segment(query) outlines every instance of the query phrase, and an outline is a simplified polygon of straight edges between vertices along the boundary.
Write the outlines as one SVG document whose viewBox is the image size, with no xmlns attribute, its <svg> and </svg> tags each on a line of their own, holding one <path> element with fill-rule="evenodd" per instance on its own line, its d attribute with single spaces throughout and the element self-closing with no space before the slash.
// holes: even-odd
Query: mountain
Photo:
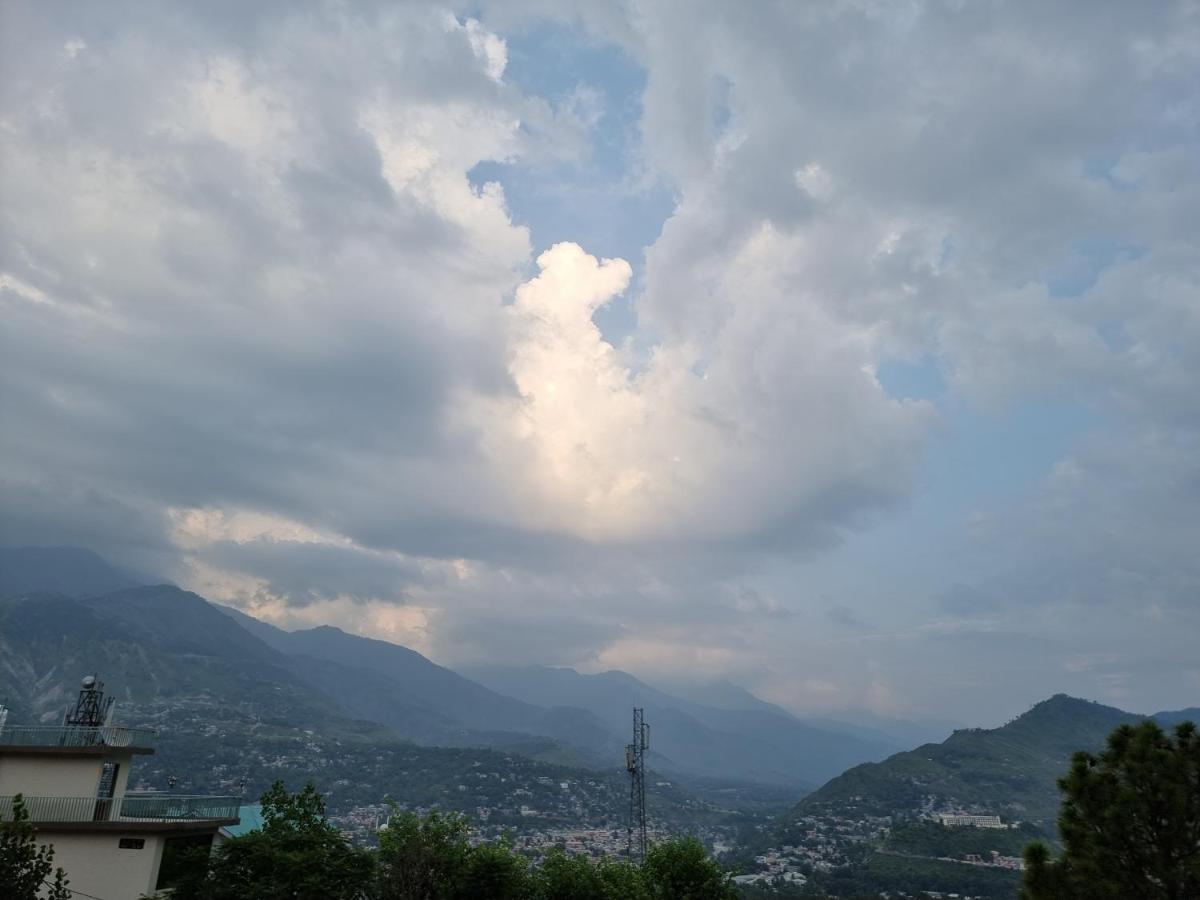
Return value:
<svg viewBox="0 0 1200 900">
<path fill-rule="evenodd" d="M 1194 707 L 1175 711 L 1165 711 L 1156 713 L 1151 717 L 1163 727 L 1167 728 L 1186 721 L 1190 721 L 1200 724 L 1200 707 Z"/>
<path fill-rule="evenodd" d="M 1060 801 L 1057 779 L 1065 774 L 1075 751 L 1100 752 L 1114 728 L 1146 718 L 1116 708 L 1059 694 L 1043 701 L 999 729 L 959 729 L 941 743 L 926 744 L 883 761 L 854 767 L 809 795 L 739 851 L 749 859 L 772 848 L 798 848 L 801 855 L 816 853 L 836 866 L 831 872 L 813 872 L 808 887 L 840 896 L 893 895 L 899 888 L 912 894 L 931 892 L 986 898 L 1012 897 L 1019 884 L 1019 872 L 963 864 L 995 852 L 1014 858 L 1032 839 L 1054 842 Z M 929 815 L 941 811 L 999 815 L 1009 829 L 945 827 Z M 1188 718 L 1194 710 L 1158 714 L 1154 718 L 1164 725 Z"/>
<path fill-rule="evenodd" d="M 0 547 L 0 597 L 36 591 L 43 591 L 77 597 L 102 594 L 135 586 L 141 583 L 135 577 L 113 566 L 91 551 L 73 547 Z"/>
<path fill-rule="evenodd" d="M 849 709 L 835 713 L 828 717 L 795 714 L 775 704 L 764 701 L 743 688 L 726 680 L 719 680 L 698 685 L 683 683 L 662 686 L 666 692 L 701 705 L 726 710 L 770 712 L 795 719 L 820 730 L 852 735 L 894 752 L 943 739 L 956 729 L 962 727 L 960 723 L 937 719 L 904 719 L 877 715 L 865 710 Z"/>
<path fill-rule="evenodd" d="M 61 721 L 65 708 L 74 701 L 82 674 L 98 673 L 116 703 L 119 724 L 157 729 L 156 755 L 136 759 L 130 784 L 162 789 L 173 776 L 181 793 L 205 792 L 259 794 L 277 777 L 294 787 L 313 779 L 336 815 L 361 810 L 347 821 L 350 826 L 387 813 L 381 804 L 388 795 L 409 806 L 438 806 L 475 813 L 485 807 L 491 826 L 563 824 L 618 827 L 628 803 L 628 781 L 616 765 L 603 772 L 535 759 L 561 752 L 553 742 L 521 734 L 523 756 L 512 749 L 424 747 L 402 740 L 391 728 L 354 716 L 330 694 L 296 675 L 297 660 L 313 665 L 324 661 L 281 653 L 199 596 L 167 585 L 127 589 L 82 599 L 44 591 L 0 598 L 0 698 L 11 708 L 9 726 Z M 724 821 L 730 814 L 698 799 L 676 785 L 650 787 L 655 819 L 674 828 Z M 359 669 L 361 690 L 384 695 L 393 683 L 372 680 L 371 670 Z"/>
<path fill-rule="evenodd" d="M 746 689 L 727 680 L 717 680 L 701 684 L 681 683 L 660 685 L 660 690 L 675 697 L 701 705 L 723 710 L 768 712 L 787 717 L 796 718 L 782 707 L 759 698 Z"/>
<path fill-rule="evenodd" d="M 1080 750 L 1100 751 L 1113 728 L 1145 718 L 1116 708 L 1060 694 L 1038 704 L 1006 725 L 993 729 L 960 729 L 940 744 L 927 744 L 910 751 L 897 754 L 879 763 L 870 763 L 853 767 L 801 801 L 789 817 L 792 822 L 815 811 L 837 809 L 873 815 L 903 815 L 928 810 L 957 808 L 1000 815 L 1006 820 L 1022 820 L 1047 824 L 1055 821 L 1061 799 L 1055 781 L 1067 771 L 1073 753 Z M 1167 713 L 1163 721 L 1180 714 Z"/>
<path fill-rule="evenodd" d="M 409 648 L 353 635 L 329 626 L 287 632 L 169 585 L 127 587 L 99 594 L 76 579 L 74 597 L 57 592 L 17 595 L 6 609 L 5 634 L 32 629 L 32 652 L 22 668 L 19 653 L 3 664 L 12 671 L 0 684 L 15 709 L 26 703 L 29 715 L 57 716 L 72 696 L 80 673 L 100 671 L 125 698 L 146 703 L 188 703 L 213 716 L 220 702 L 264 701 L 275 722 L 316 723 L 328 718 L 373 723 L 398 737 L 437 746 L 493 747 L 573 764 L 621 766 L 632 706 L 646 707 L 653 731 L 652 765 L 665 776 L 709 779 L 708 790 L 753 783 L 800 793 L 860 761 L 884 758 L 894 747 L 806 724 L 729 683 L 713 686 L 714 706 L 678 698 L 619 671 L 592 676 L 565 669 L 480 670 L 476 680 L 439 666 Z M 14 570 L 29 573 L 25 580 L 53 580 L 48 560 L 64 560 L 64 550 L 16 552 Z M 93 555 L 66 553 L 66 558 L 86 560 L 99 584 L 108 585 L 115 571 Z M 62 665 L 35 671 L 44 661 L 58 657 Z M 54 645 L 56 634 L 72 640 Z"/>
<path fill-rule="evenodd" d="M 818 727 L 855 735 L 893 746 L 896 751 L 909 749 L 928 743 L 938 743 L 960 728 L 964 727 L 962 723 L 939 719 L 905 719 L 878 715 L 865 710 L 855 709 L 833 712 L 827 717 L 801 717 L 803 721 Z"/>
<path fill-rule="evenodd" d="M 233 609 L 216 607 L 266 643 L 288 657 L 291 670 L 303 680 L 331 696 L 354 713 L 392 727 L 402 735 L 421 742 L 454 745 L 517 746 L 532 736 L 551 738 L 573 748 L 582 759 L 601 763 L 600 753 L 607 750 L 610 760 L 620 758 L 620 744 L 602 722 L 583 710 L 568 708 L 544 708 L 502 695 L 437 664 L 413 650 L 389 642 L 352 635 L 330 625 L 290 632 L 263 623 Z"/>
<path fill-rule="evenodd" d="M 651 730 L 652 763 L 662 772 L 751 781 L 803 789 L 807 784 L 818 783 L 862 761 L 884 758 L 895 747 L 810 726 L 768 703 L 749 701 L 728 690 L 719 691 L 724 707 L 712 706 L 671 695 L 618 670 L 588 676 L 569 668 L 529 667 L 479 667 L 463 669 L 462 673 L 497 691 L 534 704 L 579 707 L 595 715 L 623 739 L 628 730 L 631 707 L 644 707 Z"/>
<path fill-rule="evenodd" d="M 126 589 L 83 599 L 39 591 L 0 599 L 0 694 L 20 717 L 48 721 L 60 721 L 64 707 L 74 700 L 80 676 L 99 672 L 111 694 L 127 705 L 157 707 L 182 704 L 192 711 L 207 710 L 216 718 L 231 710 L 253 708 L 261 718 L 276 719 L 301 727 L 341 716 L 332 699 L 315 693 L 289 673 L 285 657 L 210 607 L 202 598 L 170 585 Z"/>
</svg>

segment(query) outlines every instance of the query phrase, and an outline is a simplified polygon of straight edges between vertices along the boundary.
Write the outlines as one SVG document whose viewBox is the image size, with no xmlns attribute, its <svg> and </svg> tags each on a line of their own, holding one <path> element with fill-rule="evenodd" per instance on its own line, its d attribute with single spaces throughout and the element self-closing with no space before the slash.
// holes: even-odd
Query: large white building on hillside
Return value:
<svg viewBox="0 0 1200 900">
<path fill-rule="evenodd" d="M 938 819 L 943 826 L 956 827 L 972 827 L 1000 829 L 1006 827 L 998 816 L 988 815 L 939 814 Z"/>
<path fill-rule="evenodd" d="M 110 716 L 111 702 L 106 705 L 98 682 L 88 677 L 75 710 L 61 726 L 12 727 L 4 723 L 0 712 L 0 820 L 12 819 L 15 795 L 22 795 L 39 843 L 53 845 L 55 866 L 63 868 L 76 895 L 111 900 L 133 900 L 170 887 L 183 852 L 194 847 L 211 847 L 221 827 L 238 824 L 239 799 L 232 797 L 178 795 L 172 792 L 130 792 L 126 788 L 134 755 L 153 753 L 154 731 L 104 724 Z"/>
</svg>

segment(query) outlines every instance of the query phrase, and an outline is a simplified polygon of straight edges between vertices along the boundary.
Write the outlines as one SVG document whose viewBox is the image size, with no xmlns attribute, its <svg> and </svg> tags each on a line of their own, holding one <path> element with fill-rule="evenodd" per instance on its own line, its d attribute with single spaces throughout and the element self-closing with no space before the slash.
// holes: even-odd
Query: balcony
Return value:
<svg viewBox="0 0 1200 900">
<path fill-rule="evenodd" d="M 0 750 L 10 748 L 59 749 L 150 748 L 157 733 L 151 729 L 131 728 L 120 726 L 61 726 L 32 726 L 0 727 Z"/>
<path fill-rule="evenodd" d="M 206 824 L 215 820 L 223 823 L 238 820 L 240 799 L 232 796 L 206 796 L 153 792 L 136 792 L 110 799 L 91 797 L 22 797 L 31 822 L 36 825 L 59 825 L 71 823 L 112 823 L 119 826 L 140 823 Z M 14 796 L 2 796 L 0 800 L 0 821 L 12 820 Z"/>
</svg>

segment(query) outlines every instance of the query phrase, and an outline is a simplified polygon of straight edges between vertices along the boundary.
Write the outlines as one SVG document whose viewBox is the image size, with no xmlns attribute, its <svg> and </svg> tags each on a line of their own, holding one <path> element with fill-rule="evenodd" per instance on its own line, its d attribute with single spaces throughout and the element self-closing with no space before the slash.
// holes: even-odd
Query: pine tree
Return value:
<svg viewBox="0 0 1200 900">
<path fill-rule="evenodd" d="M 1075 753 L 1069 774 L 1058 782 L 1064 796 L 1058 823 L 1065 853 L 1054 861 L 1043 844 L 1032 844 L 1025 852 L 1026 868 L 1022 896 L 1027 900 L 1192 900 L 1200 896 L 1200 738 L 1193 722 L 1178 725 L 1172 738 L 1150 720 L 1136 726 L 1122 725 L 1109 736 L 1107 748 L 1098 758 L 1088 753 Z"/>
</svg>

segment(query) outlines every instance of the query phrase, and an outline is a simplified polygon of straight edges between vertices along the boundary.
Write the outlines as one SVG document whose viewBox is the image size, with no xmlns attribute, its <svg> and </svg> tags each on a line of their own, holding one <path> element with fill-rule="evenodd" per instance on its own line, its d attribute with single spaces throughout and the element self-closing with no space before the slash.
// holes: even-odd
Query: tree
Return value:
<svg viewBox="0 0 1200 900">
<path fill-rule="evenodd" d="M 468 843 L 469 823 L 465 817 L 456 813 L 442 814 L 435 810 L 423 819 L 415 813 L 400 811 L 393 803 L 391 820 L 379 833 L 379 870 L 378 897 L 382 900 L 443 900 L 457 893 L 464 877 L 471 849 Z"/>
<path fill-rule="evenodd" d="M 380 831 L 379 872 L 375 896 L 379 900 L 634 900 L 725 900 L 734 896 L 727 877 L 695 839 L 671 841 L 652 847 L 642 867 L 608 858 L 597 863 L 554 849 L 535 867 L 506 840 L 471 846 L 468 820 L 460 814 L 432 812 L 423 817 L 393 808 L 392 820 Z"/>
<path fill-rule="evenodd" d="M 560 850 L 555 850 L 547 855 L 538 871 L 539 891 L 538 900 L 607 900 L 610 896 L 599 868 L 592 865 L 585 857 L 571 856 Z"/>
<path fill-rule="evenodd" d="M 174 887 L 173 900 L 359 900 L 368 896 L 374 880 L 375 860 L 371 852 L 352 846 L 338 829 L 326 820 L 324 802 L 310 782 L 300 793 L 290 794 L 279 780 L 262 796 L 263 828 L 227 840 L 206 860 L 200 859 L 195 871 Z"/>
<path fill-rule="evenodd" d="M 1151 720 L 1135 726 L 1121 725 L 1109 736 L 1106 749 L 1098 757 L 1082 752 L 1074 755 L 1069 773 L 1058 782 L 1064 796 L 1058 823 L 1064 849 L 1061 859 L 1053 860 L 1045 844 L 1032 844 L 1025 851 L 1026 870 L 1022 892 L 1024 900 L 1181 900 L 1200 897 L 1200 738 L 1193 722 L 1177 725 L 1173 739 Z"/>
<path fill-rule="evenodd" d="M 491 900 L 531 900 L 534 896 L 534 885 L 526 858 L 514 852 L 511 844 L 502 841 L 498 843 L 482 844 L 471 849 L 460 890 L 455 894 L 453 900 L 475 900 L 482 897 Z"/>
<path fill-rule="evenodd" d="M 605 860 L 598 867 L 598 872 L 605 889 L 604 900 L 650 900 L 651 895 L 642 869 L 628 862 Z"/>
<path fill-rule="evenodd" d="M 656 844 L 648 851 L 642 867 L 651 897 L 655 900 L 724 900 L 736 897 L 736 893 L 730 884 L 729 878 L 714 861 L 709 858 L 702 844 L 694 838 L 684 838 Z"/>
<path fill-rule="evenodd" d="M 38 846 L 28 810 L 20 793 L 12 799 L 12 816 L 10 820 L 0 822 L 0 885 L 4 885 L 7 892 L 4 896 L 17 900 L 36 900 L 43 885 L 49 889 L 46 900 L 70 900 L 72 893 L 67 887 L 68 880 L 62 868 L 53 867 L 54 850 L 51 845 Z"/>
</svg>

